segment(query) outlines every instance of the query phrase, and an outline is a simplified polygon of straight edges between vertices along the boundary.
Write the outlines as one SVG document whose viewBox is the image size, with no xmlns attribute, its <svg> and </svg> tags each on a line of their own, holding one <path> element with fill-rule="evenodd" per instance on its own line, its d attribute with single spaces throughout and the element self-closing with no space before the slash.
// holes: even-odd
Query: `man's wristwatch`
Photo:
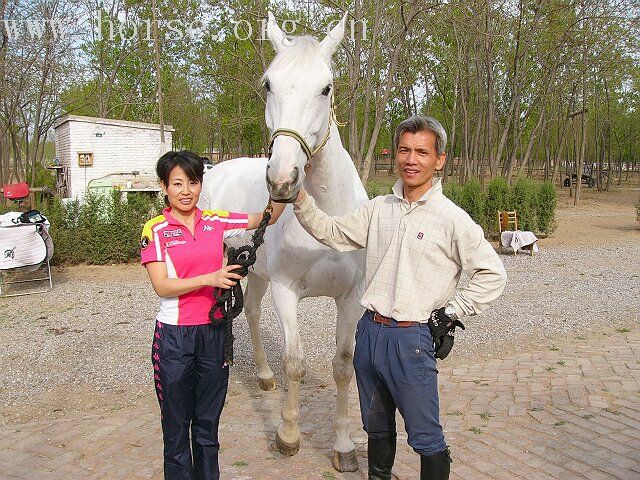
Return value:
<svg viewBox="0 0 640 480">
<path fill-rule="evenodd" d="M 454 306 L 450 304 L 449 304 L 445 307 L 444 312 L 444 314 L 452 320 L 455 321 L 459 319 L 458 314 L 457 316 L 456 310 Z"/>
</svg>

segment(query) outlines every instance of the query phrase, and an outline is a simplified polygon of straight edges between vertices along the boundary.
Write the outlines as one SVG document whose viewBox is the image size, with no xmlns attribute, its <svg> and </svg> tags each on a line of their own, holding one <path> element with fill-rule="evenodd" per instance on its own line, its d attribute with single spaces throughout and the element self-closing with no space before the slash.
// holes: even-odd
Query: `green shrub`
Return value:
<svg viewBox="0 0 640 480">
<path fill-rule="evenodd" d="M 499 227 L 497 213 L 499 211 L 507 210 L 509 199 L 509 185 L 505 178 L 501 177 L 495 177 L 488 182 L 485 201 L 485 221 L 487 226 L 486 230 L 489 236 L 493 236 L 499 234 Z"/>
<path fill-rule="evenodd" d="M 472 179 L 462 187 L 450 181 L 443 186 L 443 193 L 456 204 L 462 208 L 484 229 L 487 236 L 493 237 L 497 236 L 499 229 L 497 218 L 497 210 L 516 210 L 518 215 L 518 227 L 522 230 L 530 230 L 537 233 L 550 234 L 555 228 L 556 191 L 554 185 L 549 182 L 538 182 L 525 177 L 518 178 L 510 187 L 504 178 L 497 177 L 490 180 L 485 193 L 478 180 Z"/>
<path fill-rule="evenodd" d="M 443 187 L 443 194 L 448 198 L 454 203 L 459 206 L 461 206 L 462 200 L 462 187 L 456 183 L 450 181 L 445 183 Z"/>
<path fill-rule="evenodd" d="M 477 224 L 479 224 L 486 231 L 485 202 L 485 195 L 480 181 L 476 179 L 471 179 L 463 185 L 462 189 L 461 202 L 459 206 L 465 210 Z"/>
<path fill-rule="evenodd" d="M 139 243 L 142 226 L 150 218 L 160 213 L 163 207 L 162 200 L 143 195 L 129 194 L 126 199 L 121 199 L 120 191 L 114 191 L 109 195 L 92 192 L 87 193 L 82 201 L 70 200 L 64 203 L 58 198 L 54 198 L 51 202 L 42 204 L 37 207 L 47 216 L 51 224 L 50 233 L 54 242 L 54 256 L 52 260 L 54 264 L 103 264 L 125 262 L 137 259 L 139 255 Z"/>
<path fill-rule="evenodd" d="M 547 181 L 540 184 L 537 195 L 536 204 L 537 230 L 539 232 L 547 235 L 553 232 L 556 226 L 555 221 L 555 211 L 557 203 L 555 187 L 552 182 Z"/>
<path fill-rule="evenodd" d="M 55 174 L 40 163 L 36 163 L 35 168 L 35 180 L 33 185 L 29 185 L 32 187 L 48 187 L 55 191 L 56 185 Z M 27 168 L 26 175 L 27 182 L 30 183 L 31 181 L 31 172 L 30 168 Z"/>
<path fill-rule="evenodd" d="M 538 188 L 535 181 L 523 176 L 517 178 L 511 186 L 507 210 L 516 210 L 518 215 L 518 226 L 520 230 L 525 230 L 536 231 L 537 227 L 536 207 Z"/>
<path fill-rule="evenodd" d="M 377 196 L 386 195 L 392 193 L 392 189 L 393 185 L 392 183 L 381 182 L 376 180 L 372 180 L 367 183 L 365 188 L 369 199 L 375 198 Z"/>
</svg>

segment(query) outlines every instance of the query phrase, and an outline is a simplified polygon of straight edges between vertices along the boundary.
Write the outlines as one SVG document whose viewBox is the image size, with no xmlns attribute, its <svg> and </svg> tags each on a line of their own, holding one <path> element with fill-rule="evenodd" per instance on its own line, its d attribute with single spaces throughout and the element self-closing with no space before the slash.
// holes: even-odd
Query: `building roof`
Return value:
<svg viewBox="0 0 640 480">
<path fill-rule="evenodd" d="M 64 124 L 71 121 L 85 123 L 91 123 L 97 125 L 105 125 L 152 130 L 160 130 L 160 125 L 156 124 L 123 120 L 119 120 L 103 118 L 83 116 L 73 115 L 65 115 L 54 125 L 54 129 L 59 127 Z M 165 132 L 174 132 L 175 130 L 172 125 L 165 125 Z"/>
</svg>

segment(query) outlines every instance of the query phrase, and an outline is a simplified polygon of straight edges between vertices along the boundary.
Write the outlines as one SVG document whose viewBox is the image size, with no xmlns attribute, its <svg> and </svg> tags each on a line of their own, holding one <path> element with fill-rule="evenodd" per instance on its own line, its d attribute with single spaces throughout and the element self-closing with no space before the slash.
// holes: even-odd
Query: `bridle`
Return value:
<svg viewBox="0 0 640 480">
<path fill-rule="evenodd" d="M 328 118 L 326 133 L 323 140 L 312 150 L 311 148 L 302 135 L 292 129 L 283 128 L 277 129 L 272 133 L 268 150 L 268 157 L 271 158 L 273 144 L 276 138 L 283 135 L 294 138 L 300 145 L 307 158 L 307 164 L 309 163 L 310 159 L 320 151 L 327 143 L 330 137 L 331 124 L 334 120 L 338 126 L 339 124 L 335 116 L 335 107 L 333 94 L 332 93 L 331 106 Z"/>
</svg>

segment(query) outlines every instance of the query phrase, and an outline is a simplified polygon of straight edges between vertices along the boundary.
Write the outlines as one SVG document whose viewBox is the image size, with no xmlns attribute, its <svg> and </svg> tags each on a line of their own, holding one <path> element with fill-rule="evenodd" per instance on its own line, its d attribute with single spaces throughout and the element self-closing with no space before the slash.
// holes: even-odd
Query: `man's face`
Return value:
<svg viewBox="0 0 640 480">
<path fill-rule="evenodd" d="M 396 153 L 396 163 L 398 171 L 405 187 L 413 190 L 425 187 L 425 193 L 431 185 L 432 178 L 435 170 L 440 170 L 444 165 L 446 157 L 444 153 L 440 155 L 437 154 L 436 143 L 436 137 L 431 131 L 420 131 L 416 132 L 405 132 L 400 135 Z"/>
</svg>

